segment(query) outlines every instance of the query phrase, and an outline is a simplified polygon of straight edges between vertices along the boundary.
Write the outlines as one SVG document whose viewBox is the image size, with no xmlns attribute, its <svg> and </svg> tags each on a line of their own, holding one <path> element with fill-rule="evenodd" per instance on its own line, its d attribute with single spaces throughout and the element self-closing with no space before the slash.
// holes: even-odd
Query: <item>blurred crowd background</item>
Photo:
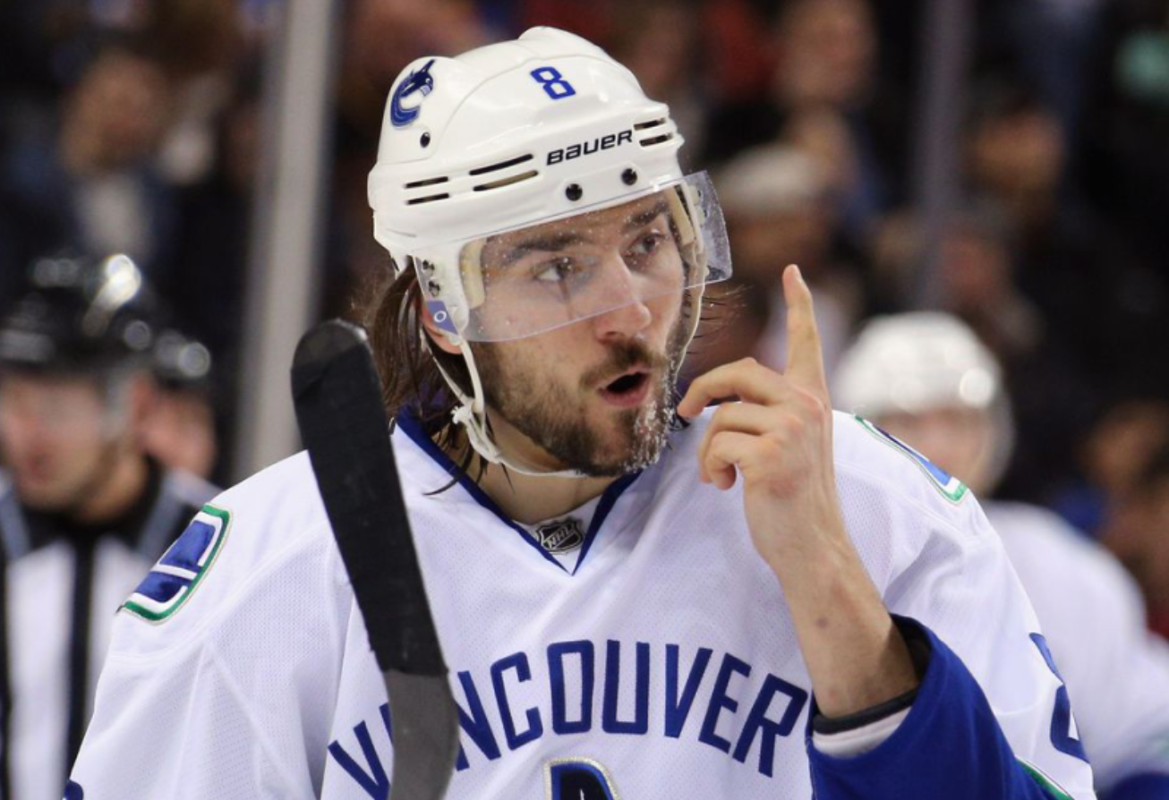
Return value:
<svg viewBox="0 0 1169 800">
<path fill-rule="evenodd" d="M 1169 0 L 979 0 L 973 3 L 970 69 L 962 76 L 957 151 L 959 197 L 931 266 L 934 291 L 927 304 L 965 319 L 1001 361 L 1014 410 L 1017 441 L 999 495 L 1048 505 L 1084 532 L 1113 545 L 1144 585 L 1156 624 L 1169 629 L 1169 370 L 1163 350 L 1169 330 Z M 830 369 L 868 317 L 923 307 L 914 282 L 926 253 L 918 209 L 925 0 L 352 0 L 344 5 L 334 86 L 319 316 L 347 314 L 388 258 L 374 242 L 365 194 L 388 90 L 401 67 L 423 54 L 452 54 L 544 23 L 567 28 L 597 41 L 637 74 L 649 95 L 668 102 L 686 138 L 686 166 L 712 172 L 728 219 L 735 261 L 734 285 L 717 287 L 732 310 L 718 332 L 699 341 L 692 371 L 747 354 L 781 366 L 783 323 L 778 281 L 783 265 L 798 261 L 813 285 Z M 250 241 L 262 134 L 266 56 L 280 22 L 282 3 L 268 0 L 0 0 L 0 307 L 14 300 L 31 263 L 60 252 L 129 253 L 167 306 L 167 324 L 207 348 L 213 368 L 169 373 L 172 402 L 156 422 L 156 453 L 222 484 L 235 479 L 226 456 L 237 428 Z"/>
</svg>

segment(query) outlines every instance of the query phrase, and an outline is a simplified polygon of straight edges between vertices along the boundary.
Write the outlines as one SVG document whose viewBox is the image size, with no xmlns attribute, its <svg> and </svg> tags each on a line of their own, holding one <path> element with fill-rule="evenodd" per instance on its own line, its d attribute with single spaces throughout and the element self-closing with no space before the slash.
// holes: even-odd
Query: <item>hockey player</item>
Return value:
<svg viewBox="0 0 1169 800">
<path fill-rule="evenodd" d="M 211 477 L 218 459 L 219 448 L 216 426 L 214 396 L 215 376 L 210 351 L 201 343 L 172 328 L 159 333 L 154 349 L 153 372 L 159 390 L 154 410 L 145 433 L 145 448 L 163 463 L 204 478 Z"/>
<path fill-rule="evenodd" d="M 94 263 L 72 258 L 43 259 L 32 266 L 30 288 L 0 321 L 0 449 L 7 474 L 0 487 L 0 765 L 1 797 L 23 800 L 55 800 L 82 740 L 114 614 L 120 602 L 215 490 L 190 476 L 164 469 L 143 453 L 139 440 L 152 395 L 148 358 L 153 328 L 144 310 L 141 275 L 128 257 L 114 256 Z"/>
<path fill-rule="evenodd" d="M 918 450 L 983 496 L 982 503 L 1030 597 L 1075 704 L 1078 729 L 1092 762 L 1098 791 L 1110 800 L 1169 798 L 1169 645 L 1148 631 L 1138 587 L 1113 556 L 1046 509 L 1025 503 L 988 500 L 1010 456 L 1012 432 L 1008 403 L 997 360 L 964 323 L 948 314 L 926 312 L 876 318 L 864 328 L 834 377 L 834 395 L 839 407 L 857 411 Z"/>
<path fill-rule="evenodd" d="M 370 190 L 377 238 L 390 250 L 396 279 L 376 298 L 370 322 L 416 543 L 460 714 L 462 748 L 448 798 L 598 800 L 657 798 L 1092 798 L 1091 772 L 1078 747 L 1062 682 L 1049 664 L 1036 620 L 994 534 L 964 488 L 882 434 L 830 411 L 809 294 L 796 268 L 784 273 L 790 321 L 790 367 L 783 376 L 745 360 L 700 376 L 677 403 L 673 383 L 699 316 L 703 286 L 730 273 L 729 251 L 716 198 L 705 175 L 683 175 L 676 158 L 682 142 L 666 106 L 645 98 L 632 74 L 588 42 L 560 31 L 536 28 L 514 41 L 410 65 L 392 89 Z M 267 469 L 210 503 L 123 606 L 91 726 L 66 794 L 68 798 L 386 798 L 396 725 L 304 454 Z M 711 400 L 740 398 L 705 411 Z"/>
</svg>

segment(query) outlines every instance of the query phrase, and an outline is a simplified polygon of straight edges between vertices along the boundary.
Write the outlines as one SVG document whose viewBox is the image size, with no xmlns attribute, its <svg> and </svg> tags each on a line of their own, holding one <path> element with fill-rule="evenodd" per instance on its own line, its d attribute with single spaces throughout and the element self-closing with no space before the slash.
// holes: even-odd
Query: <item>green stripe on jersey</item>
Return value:
<svg viewBox="0 0 1169 800">
<path fill-rule="evenodd" d="M 1019 763 L 1028 774 L 1040 787 L 1048 795 L 1056 800 L 1075 800 L 1072 796 L 1056 783 L 1048 776 L 1036 767 L 1022 759 L 1018 759 Z"/>
</svg>

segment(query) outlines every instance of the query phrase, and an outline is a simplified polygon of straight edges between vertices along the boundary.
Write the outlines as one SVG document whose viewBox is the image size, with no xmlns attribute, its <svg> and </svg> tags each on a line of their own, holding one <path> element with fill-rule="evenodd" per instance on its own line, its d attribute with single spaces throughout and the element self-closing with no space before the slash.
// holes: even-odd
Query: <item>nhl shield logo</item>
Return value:
<svg viewBox="0 0 1169 800">
<path fill-rule="evenodd" d="M 580 547 L 584 541 L 584 533 L 579 519 L 572 517 L 561 519 L 542 524 L 536 528 L 535 535 L 541 546 L 549 553 L 555 555 L 572 552 Z"/>
</svg>

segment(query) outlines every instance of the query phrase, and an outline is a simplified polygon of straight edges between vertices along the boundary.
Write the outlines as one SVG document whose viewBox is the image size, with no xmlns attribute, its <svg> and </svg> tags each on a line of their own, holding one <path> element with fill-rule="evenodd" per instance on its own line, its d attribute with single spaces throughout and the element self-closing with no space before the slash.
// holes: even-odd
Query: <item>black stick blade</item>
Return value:
<svg viewBox="0 0 1169 800">
<path fill-rule="evenodd" d="M 377 375 L 362 329 L 337 320 L 316 327 L 302 339 L 296 351 L 292 374 L 293 393 L 298 423 L 346 567 L 363 614 L 380 669 L 395 669 L 410 674 L 445 675 L 446 671 L 430 611 L 403 500 Z"/>
<path fill-rule="evenodd" d="M 404 503 L 378 379 L 364 332 L 354 325 L 335 320 L 318 326 L 301 339 L 293 361 L 292 388 L 297 420 L 333 531 L 369 634 L 371 645 L 387 684 L 394 738 L 394 756 L 391 800 L 440 800 L 449 782 L 458 749 L 457 709 L 449 688 L 446 669 L 429 606 Z"/>
</svg>

